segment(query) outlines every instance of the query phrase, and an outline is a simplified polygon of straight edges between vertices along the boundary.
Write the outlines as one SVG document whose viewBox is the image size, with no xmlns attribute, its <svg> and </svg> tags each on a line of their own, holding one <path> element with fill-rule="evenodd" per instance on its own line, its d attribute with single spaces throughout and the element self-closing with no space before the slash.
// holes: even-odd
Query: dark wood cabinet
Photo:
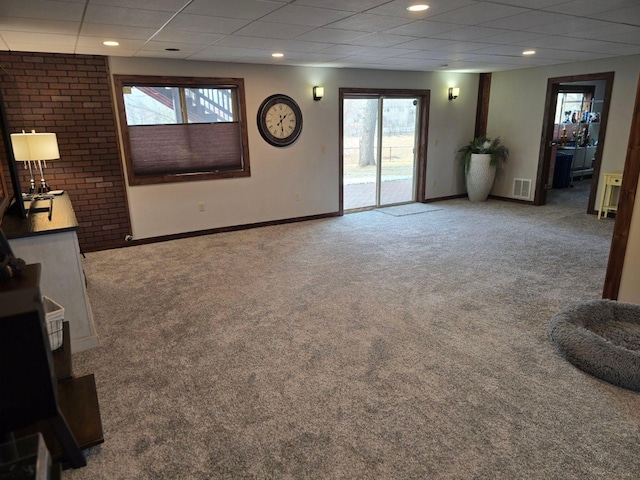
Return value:
<svg viewBox="0 0 640 480">
<path fill-rule="evenodd" d="M 74 468 L 87 465 L 82 450 L 104 442 L 95 379 L 92 374 L 79 377 L 73 377 L 68 322 L 64 322 L 64 336 L 62 347 L 52 353 L 50 348 L 39 286 L 40 264 L 26 266 L 22 276 L 0 283 L 0 386 L 2 393 L 0 404 L 0 434 L 12 433 L 17 438 L 37 432 L 42 433 L 52 458 Z"/>
</svg>

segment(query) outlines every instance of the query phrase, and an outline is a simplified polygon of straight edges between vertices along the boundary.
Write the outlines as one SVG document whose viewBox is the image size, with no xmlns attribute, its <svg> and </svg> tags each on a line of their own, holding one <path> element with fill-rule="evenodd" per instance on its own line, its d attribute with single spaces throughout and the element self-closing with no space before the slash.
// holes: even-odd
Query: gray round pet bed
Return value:
<svg viewBox="0 0 640 480">
<path fill-rule="evenodd" d="M 580 369 L 596 377 L 616 385 L 636 391 L 640 391 L 640 305 L 631 304 L 608 300 L 596 300 L 565 308 L 552 317 L 549 323 L 549 335 L 563 357 Z"/>
</svg>

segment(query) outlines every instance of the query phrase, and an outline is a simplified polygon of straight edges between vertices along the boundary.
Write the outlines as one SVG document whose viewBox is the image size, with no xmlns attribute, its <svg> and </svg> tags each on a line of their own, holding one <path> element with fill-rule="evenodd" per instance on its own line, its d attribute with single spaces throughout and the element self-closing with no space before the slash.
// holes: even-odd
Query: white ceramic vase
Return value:
<svg viewBox="0 0 640 480">
<path fill-rule="evenodd" d="M 493 185 L 496 173 L 496 165 L 490 166 L 491 154 L 472 154 L 468 171 L 466 173 L 466 184 L 469 200 L 473 202 L 480 202 L 486 200 Z"/>
</svg>

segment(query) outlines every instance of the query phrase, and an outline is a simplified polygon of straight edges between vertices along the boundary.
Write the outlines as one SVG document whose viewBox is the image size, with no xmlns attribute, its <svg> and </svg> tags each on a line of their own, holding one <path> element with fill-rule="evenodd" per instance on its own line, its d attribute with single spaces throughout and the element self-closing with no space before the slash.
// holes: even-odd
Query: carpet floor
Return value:
<svg viewBox="0 0 640 480">
<path fill-rule="evenodd" d="M 555 201 L 540 207 L 491 200 L 477 205 L 461 199 L 441 202 L 431 212 L 396 216 L 369 210 L 341 217 L 191 238 L 87 254 L 84 264 L 100 347 L 73 355 L 74 374 L 95 373 L 105 437 L 104 444 L 89 451 L 87 467 L 63 472 L 64 480 L 134 479 L 637 479 L 640 474 L 640 395 L 596 379 L 562 359 L 547 336 L 547 321 L 562 307 L 601 296 L 614 221 L 585 214 L 586 207 Z"/>
</svg>

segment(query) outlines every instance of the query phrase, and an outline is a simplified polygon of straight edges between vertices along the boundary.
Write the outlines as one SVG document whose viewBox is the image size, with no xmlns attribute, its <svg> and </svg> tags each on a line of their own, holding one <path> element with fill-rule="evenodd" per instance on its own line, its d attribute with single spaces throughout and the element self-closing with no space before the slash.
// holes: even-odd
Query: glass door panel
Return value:
<svg viewBox="0 0 640 480">
<path fill-rule="evenodd" d="M 415 200 L 414 178 L 415 166 L 416 130 L 418 106 L 418 99 L 382 98 L 382 125 L 380 171 L 379 188 L 379 205 L 385 205 L 410 202 Z"/>
<path fill-rule="evenodd" d="M 351 98 L 344 100 L 343 109 L 343 174 L 344 196 L 344 209 L 353 209 L 377 206 L 377 190 L 378 126 L 379 122 L 378 113 L 379 98 Z"/>
<path fill-rule="evenodd" d="M 345 210 L 382 206 L 415 201 L 415 176 L 416 164 L 415 157 L 419 106 L 418 98 L 391 98 L 379 96 L 344 98 L 343 110 L 343 205 Z"/>
</svg>

